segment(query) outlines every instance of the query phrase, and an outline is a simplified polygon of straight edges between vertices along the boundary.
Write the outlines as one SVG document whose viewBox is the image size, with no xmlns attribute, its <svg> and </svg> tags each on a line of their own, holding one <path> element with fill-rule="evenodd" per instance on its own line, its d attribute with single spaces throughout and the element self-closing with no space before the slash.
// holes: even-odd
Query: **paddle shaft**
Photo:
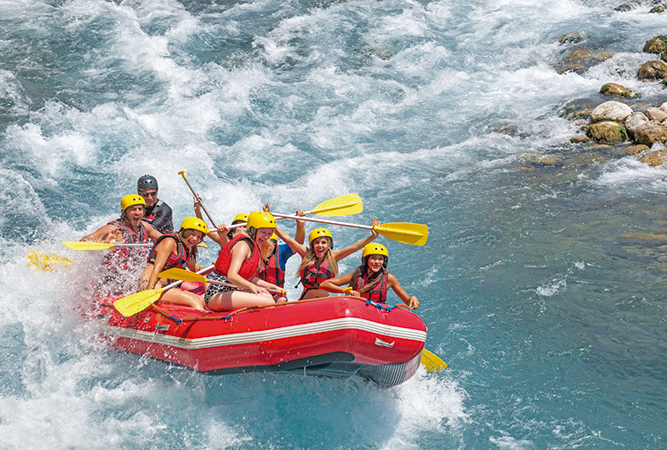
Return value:
<svg viewBox="0 0 667 450">
<path fill-rule="evenodd" d="M 187 179 L 185 173 L 185 171 L 181 171 L 177 174 L 181 175 L 188 187 L 196 198 L 199 199 L 201 207 L 210 221 L 214 228 L 218 228 L 216 224 L 201 201 L 201 198 L 194 190 Z"/>
<path fill-rule="evenodd" d="M 372 226 L 340 222 L 321 219 L 288 215 L 279 214 L 275 213 L 270 213 L 276 217 L 285 218 L 297 220 L 301 220 L 320 223 L 332 225 L 336 225 L 357 228 L 371 230 L 374 228 Z"/>
<path fill-rule="evenodd" d="M 113 247 L 151 247 L 155 244 L 147 243 L 112 243 Z"/>
</svg>

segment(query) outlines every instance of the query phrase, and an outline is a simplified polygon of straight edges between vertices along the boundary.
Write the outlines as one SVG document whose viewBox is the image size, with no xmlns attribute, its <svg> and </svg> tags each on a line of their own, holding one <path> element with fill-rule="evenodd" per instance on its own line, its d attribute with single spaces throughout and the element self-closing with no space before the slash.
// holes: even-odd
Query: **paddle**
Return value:
<svg viewBox="0 0 667 450">
<path fill-rule="evenodd" d="M 108 249 L 116 247 L 152 247 L 153 244 L 149 243 L 136 243 L 132 244 L 118 243 L 105 243 L 95 242 L 73 241 L 63 241 L 62 243 L 67 247 L 73 250 L 80 251 L 88 251 Z"/>
<path fill-rule="evenodd" d="M 421 364 L 425 367 L 428 372 L 436 372 L 444 369 L 448 366 L 442 359 L 432 352 L 424 348 L 422 352 Z"/>
<path fill-rule="evenodd" d="M 388 223 L 374 228 L 375 231 L 386 238 L 399 242 L 412 245 L 423 246 L 427 242 L 428 236 L 428 228 L 426 225 L 410 223 Z M 310 218 L 272 213 L 275 217 L 288 218 L 298 220 L 302 220 L 333 225 L 345 226 L 349 227 L 373 230 L 373 227 L 369 226 Z"/>
<path fill-rule="evenodd" d="M 324 202 L 318 205 L 313 209 L 305 212 L 306 215 L 313 214 L 324 216 L 344 216 L 357 214 L 363 212 L 363 206 L 361 198 L 358 194 L 349 194 L 347 195 L 341 196 Z"/>
<path fill-rule="evenodd" d="M 61 267 L 67 267 L 72 264 L 72 260 L 68 258 L 51 253 L 49 254 L 42 252 L 37 252 L 33 250 L 29 250 L 27 255 L 28 263 L 28 267 L 36 268 L 45 271 L 54 271 Z"/>
<path fill-rule="evenodd" d="M 147 308 L 160 298 L 164 292 L 181 284 L 185 280 L 180 280 L 158 289 L 152 289 L 138 292 L 134 294 L 120 298 L 113 303 L 116 310 L 126 317 L 129 317 Z M 214 266 L 210 266 L 199 270 L 198 274 L 208 271 L 214 268 Z"/>
<path fill-rule="evenodd" d="M 201 201 L 201 197 L 196 193 L 190 184 L 185 175 L 185 171 L 183 170 L 178 172 L 178 174 L 182 176 L 189 189 L 190 189 L 195 198 L 199 199 L 201 207 L 205 213 L 214 228 L 217 228 L 217 226 L 212 218 Z"/>
<path fill-rule="evenodd" d="M 213 284 L 232 287 L 243 290 L 247 290 L 247 289 L 234 285 L 235 284 L 210 280 L 204 276 L 184 269 L 172 268 L 159 273 L 159 277 L 179 280 L 184 281 L 190 281 Z M 269 292 L 278 294 L 285 295 L 287 291 L 281 290 L 267 289 Z"/>
</svg>

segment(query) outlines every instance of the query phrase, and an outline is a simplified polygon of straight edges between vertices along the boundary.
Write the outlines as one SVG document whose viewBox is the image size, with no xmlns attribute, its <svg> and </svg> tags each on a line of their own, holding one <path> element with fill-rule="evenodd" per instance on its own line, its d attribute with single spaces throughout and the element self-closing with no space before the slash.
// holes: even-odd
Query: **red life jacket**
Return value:
<svg viewBox="0 0 667 450">
<path fill-rule="evenodd" d="M 124 223 L 122 219 L 118 219 L 108 223 L 107 225 L 111 225 L 118 226 L 123 233 L 125 239 L 125 243 L 148 243 L 149 241 L 148 233 L 142 221 L 140 221 L 138 226 L 138 230 L 136 231 L 131 228 Z"/>
<path fill-rule="evenodd" d="M 137 263 L 141 261 L 145 261 L 146 248 L 117 247 L 110 250 L 105 256 L 102 261 L 103 265 L 112 267 L 118 270 L 126 271 L 130 268 L 130 261 Z M 138 243 L 142 244 L 150 242 L 147 230 L 141 220 L 136 231 L 124 223 L 122 219 L 117 219 L 106 224 L 119 227 L 123 234 L 126 243 Z"/>
<path fill-rule="evenodd" d="M 239 271 L 239 275 L 246 280 L 251 280 L 257 273 L 261 259 L 260 250 L 255 241 L 247 235 L 243 234 L 239 234 L 227 243 L 221 250 L 216 261 L 215 266 L 216 270 L 226 276 L 227 276 L 231 262 L 231 253 L 234 245 L 241 240 L 247 240 L 251 247 L 252 251 L 250 258 L 242 263 Z"/>
<path fill-rule="evenodd" d="M 280 269 L 279 256 L 279 245 L 276 245 L 275 249 L 271 256 L 269 257 L 268 261 L 265 261 L 265 267 L 263 271 L 260 276 L 263 280 L 276 285 L 283 288 L 285 283 L 285 271 Z"/>
<path fill-rule="evenodd" d="M 301 282 L 304 288 L 304 291 L 314 289 L 318 289 L 321 282 L 334 277 L 334 274 L 328 264 L 328 260 L 325 256 L 319 266 L 316 264 L 316 260 L 312 260 L 301 272 Z"/>
<path fill-rule="evenodd" d="M 385 271 L 381 276 L 381 280 L 370 290 L 362 293 L 360 293 L 361 297 L 367 300 L 379 303 L 385 303 L 387 298 L 388 277 L 389 273 Z M 354 288 L 358 293 L 362 288 L 368 284 L 369 277 L 366 271 L 356 280 Z"/>
<path fill-rule="evenodd" d="M 174 268 L 182 268 L 187 265 L 190 256 L 187 248 L 175 233 L 171 233 L 169 234 L 164 234 L 159 238 L 156 241 L 148 256 L 148 263 L 154 264 L 157 256 L 157 246 L 166 238 L 175 239 L 177 247 L 175 252 L 170 254 L 164 266 L 163 270 Z"/>
</svg>

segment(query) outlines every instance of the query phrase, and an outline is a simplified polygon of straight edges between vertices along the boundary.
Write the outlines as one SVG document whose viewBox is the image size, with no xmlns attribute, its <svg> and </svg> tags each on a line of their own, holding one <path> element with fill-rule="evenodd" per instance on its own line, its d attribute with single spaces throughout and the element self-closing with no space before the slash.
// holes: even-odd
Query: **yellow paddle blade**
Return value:
<svg viewBox="0 0 667 450">
<path fill-rule="evenodd" d="M 114 302 L 114 306 L 123 316 L 128 317 L 133 315 L 147 308 L 160 298 L 165 289 L 152 289 L 138 292 L 136 293 L 119 299 Z"/>
<path fill-rule="evenodd" d="M 376 227 L 375 230 L 381 235 L 392 240 L 407 244 L 421 246 L 425 245 L 427 241 L 429 231 L 427 226 L 422 224 L 406 223 L 389 223 Z"/>
<path fill-rule="evenodd" d="M 358 194 L 350 194 L 342 196 L 324 202 L 318 205 L 308 213 L 324 216 L 343 216 L 357 214 L 363 212 L 363 206 L 361 198 Z"/>
<path fill-rule="evenodd" d="M 425 348 L 422 351 L 422 356 L 421 363 L 425 368 L 429 372 L 436 372 L 444 369 L 448 366 L 442 359 L 435 354 Z"/>
<path fill-rule="evenodd" d="M 159 277 L 177 280 L 189 281 L 202 282 L 206 282 L 207 278 L 204 276 L 187 270 L 176 268 L 173 268 L 163 271 L 158 274 Z"/>
<path fill-rule="evenodd" d="M 41 252 L 37 252 L 33 250 L 30 250 L 27 255 L 28 263 L 28 267 L 34 268 L 45 271 L 54 271 L 62 267 L 67 267 L 72 264 L 72 260 L 58 255 Z"/>
<path fill-rule="evenodd" d="M 109 249 L 115 245 L 111 243 L 81 242 L 82 241 L 63 241 L 63 244 L 67 247 L 73 250 L 80 251 L 87 251 Z"/>
</svg>

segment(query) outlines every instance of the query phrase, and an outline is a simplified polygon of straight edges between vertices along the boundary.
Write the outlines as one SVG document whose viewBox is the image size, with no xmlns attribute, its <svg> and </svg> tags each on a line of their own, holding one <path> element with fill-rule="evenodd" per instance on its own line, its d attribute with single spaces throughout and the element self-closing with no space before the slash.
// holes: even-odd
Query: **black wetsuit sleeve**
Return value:
<svg viewBox="0 0 667 450">
<path fill-rule="evenodd" d="M 152 224 L 159 232 L 164 233 L 168 233 L 173 231 L 174 227 L 173 228 L 172 209 L 166 203 L 162 202 L 162 204 L 158 206 L 154 209 L 155 218 L 152 222 Z"/>
</svg>

